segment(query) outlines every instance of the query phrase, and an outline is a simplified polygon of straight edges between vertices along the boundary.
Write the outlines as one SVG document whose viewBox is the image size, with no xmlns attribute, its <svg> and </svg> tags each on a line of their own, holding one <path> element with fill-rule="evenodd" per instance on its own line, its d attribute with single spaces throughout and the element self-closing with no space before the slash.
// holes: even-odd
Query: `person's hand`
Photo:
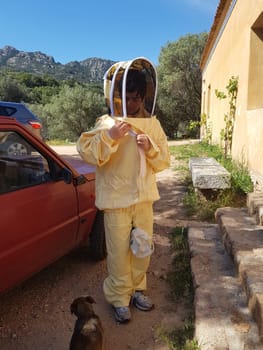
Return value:
<svg viewBox="0 0 263 350">
<path fill-rule="evenodd" d="M 112 139 L 116 140 L 122 138 L 131 128 L 131 126 L 127 123 L 122 121 L 118 123 L 117 123 L 109 130 L 109 134 Z"/>
<path fill-rule="evenodd" d="M 151 147 L 151 143 L 147 135 L 143 134 L 138 134 L 136 138 L 136 139 L 138 146 L 142 148 L 145 152 L 149 151 L 149 150 Z"/>
</svg>

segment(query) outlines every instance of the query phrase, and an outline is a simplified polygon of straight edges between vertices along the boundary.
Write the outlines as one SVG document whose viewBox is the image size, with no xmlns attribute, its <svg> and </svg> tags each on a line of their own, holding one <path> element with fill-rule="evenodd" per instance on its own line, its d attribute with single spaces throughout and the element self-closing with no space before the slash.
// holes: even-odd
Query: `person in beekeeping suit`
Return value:
<svg viewBox="0 0 263 350">
<path fill-rule="evenodd" d="M 156 71 L 152 63 L 146 58 L 140 57 L 130 61 L 115 63 L 104 75 L 104 91 L 106 102 L 109 108 L 109 114 L 98 117 L 94 129 L 82 133 L 77 143 L 77 149 L 80 155 L 86 162 L 96 165 L 96 207 L 104 211 L 104 219 L 107 254 L 107 265 L 108 275 L 104 281 L 103 289 L 106 300 L 113 307 L 115 319 L 121 323 L 128 322 L 131 318 L 130 306 L 143 311 L 151 311 L 154 305 L 150 298 L 146 295 L 147 283 L 146 276 L 150 261 L 150 256 L 153 251 L 153 202 L 159 199 L 159 195 L 156 182 L 155 174 L 169 167 L 170 159 L 167 138 L 158 120 L 154 115 L 157 87 Z"/>
</svg>

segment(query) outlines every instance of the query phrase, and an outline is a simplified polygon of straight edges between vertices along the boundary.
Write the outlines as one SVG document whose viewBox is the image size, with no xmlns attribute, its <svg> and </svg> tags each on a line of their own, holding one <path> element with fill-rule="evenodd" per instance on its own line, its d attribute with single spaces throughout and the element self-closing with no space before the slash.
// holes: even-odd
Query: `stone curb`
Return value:
<svg viewBox="0 0 263 350">
<path fill-rule="evenodd" d="M 229 208 L 221 208 L 216 211 L 215 215 L 221 231 L 223 235 L 223 243 L 228 253 L 233 259 L 237 273 L 241 282 L 243 289 L 246 293 L 247 301 L 250 311 L 257 323 L 259 330 L 259 335 L 263 341 L 263 230 L 262 226 L 257 225 L 255 218 L 249 215 L 247 209 Z"/>
<path fill-rule="evenodd" d="M 251 314 L 247 302 L 247 292 L 243 288 L 239 276 L 236 272 L 236 265 L 232 258 L 237 254 L 229 249 L 225 249 L 223 242 L 228 234 L 227 232 L 229 225 L 225 225 L 224 234 L 221 230 L 220 225 L 205 225 L 196 227 L 190 225 L 188 229 L 188 237 L 191 256 L 191 265 L 195 290 L 195 337 L 202 350 L 239 350 L 243 349 L 250 350 L 262 350 L 263 347 L 259 337 L 258 327 Z M 223 210 L 217 212 L 218 216 L 223 222 L 225 213 Z M 232 225 L 234 226 L 235 220 L 232 215 Z M 235 244 L 229 244 L 229 246 L 235 246 Z"/>
</svg>

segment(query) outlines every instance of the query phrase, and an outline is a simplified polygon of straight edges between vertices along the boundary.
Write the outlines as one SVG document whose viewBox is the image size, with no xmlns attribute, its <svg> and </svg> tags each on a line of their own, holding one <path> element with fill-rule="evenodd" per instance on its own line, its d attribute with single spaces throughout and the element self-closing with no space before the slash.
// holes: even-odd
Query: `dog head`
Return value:
<svg viewBox="0 0 263 350">
<path fill-rule="evenodd" d="M 70 310 L 73 315 L 74 313 L 77 318 L 81 318 L 85 317 L 85 318 L 89 316 L 94 315 L 93 307 L 92 304 L 97 302 L 90 296 L 85 296 L 87 297 L 80 297 L 75 299 L 72 303 L 70 307 Z"/>
</svg>

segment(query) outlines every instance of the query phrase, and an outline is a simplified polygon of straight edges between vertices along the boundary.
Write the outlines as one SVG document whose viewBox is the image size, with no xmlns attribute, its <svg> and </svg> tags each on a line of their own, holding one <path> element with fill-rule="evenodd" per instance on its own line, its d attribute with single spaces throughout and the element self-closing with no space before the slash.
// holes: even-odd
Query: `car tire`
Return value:
<svg viewBox="0 0 263 350">
<path fill-rule="evenodd" d="M 90 234 L 89 246 L 90 248 L 90 254 L 93 260 L 98 261 L 102 260 L 106 257 L 107 253 L 106 248 L 105 234 L 104 221 L 104 215 L 103 211 L 98 210 L 96 214 L 91 233 Z"/>
<path fill-rule="evenodd" d="M 7 155 L 25 155 L 30 154 L 30 151 L 28 146 L 20 141 L 13 139 L 9 139 L 11 140 L 7 140 L 4 145 L 4 150 Z"/>
</svg>

